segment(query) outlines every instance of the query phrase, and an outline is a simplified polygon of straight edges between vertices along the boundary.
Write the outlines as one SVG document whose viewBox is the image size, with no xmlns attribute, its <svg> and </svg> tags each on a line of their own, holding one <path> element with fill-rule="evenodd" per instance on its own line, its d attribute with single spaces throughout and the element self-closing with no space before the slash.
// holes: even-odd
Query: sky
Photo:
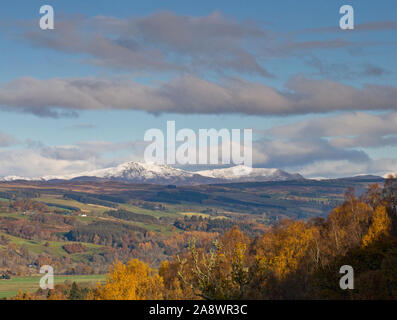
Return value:
<svg viewBox="0 0 397 320">
<path fill-rule="evenodd" d="M 145 132 L 153 127 L 165 130 L 167 120 L 175 121 L 177 129 L 254 129 L 253 162 L 255 167 L 277 168 L 300 173 L 309 178 L 326 177 L 330 178 L 367 174 L 383 175 L 397 171 L 397 89 L 396 85 L 397 3 L 392 0 L 375 1 L 311 0 L 248 1 L 159 1 L 60 1 L 3 1 L 0 17 L 0 177 L 12 175 L 27 177 L 69 174 L 112 166 L 128 161 L 142 161 L 145 144 L 143 140 Z M 340 30 L 339 25 L 339 8 L 346 3 L 354 8 L 354 30 Z M 55 12 L 55 30 L 41 30 L 39 9 L 42 5 L 51 5 Z"/>
</svg>

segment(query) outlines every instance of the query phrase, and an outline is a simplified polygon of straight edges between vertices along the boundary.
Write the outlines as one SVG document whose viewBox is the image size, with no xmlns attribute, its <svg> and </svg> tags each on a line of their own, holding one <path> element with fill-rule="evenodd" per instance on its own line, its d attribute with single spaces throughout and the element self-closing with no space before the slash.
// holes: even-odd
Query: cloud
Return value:
<svg viewBox="0 0 397 320">
<path fill-rule="evenodd" d="M 48 48 L 65 53 L 89 55 L 88 61 L 97 65 L 118 68 L 135 71 L 181 71 L 200 72 L 207 70 L 218 72 L 228 71 L 258 74 L 262 76 L 272 76 L 269 72 L 263 68 L 259 62 L 258 41 L 266 41 L 267 33 L 251 21 L 236 21 L 225 17 L 219 12 L 214 12 L 206 16 L 197 16 L 177 15 L 173 12 L 163 11 L 144 17 L 121 18 L 102 16 L 87 18 L 81 16 L 64 19 L 57 19 L 56 29 L 51 32 L 44 33 L 28 25 L 22 31 L 22 37 L 35 46 Z"/>
<path fill-rule="evenodd" d="M 369 22 L 358 24 L 356 24 L 354 28 L 354 32 L 361 31 L 365 32 L 372 31 L 397 30 L 397 21 L 372 21 L 374 22 Z M 323 27 L 319 28 L 313 28 L 304 30 L 305 33 L 328 33 L 345 32 L 340 29 L 340 27 Z"/>
<path fill-rule="evenodd" d="M 345 114 L 330 117 L 310 119 L 289 125 L 275 127 L 265 132 L 274 136 L 288 138 L 293 137 L 296 139 L 310 139 L 314 137 L 327 140 L 330 145 L 334 147 L 345 148 L 372 148 L 397 145 L 397 113 L 393 112 L 379 115 L 371 114 L 360 112 Z"/>
<path fill-rule="evenodd" d="M 355 29 L 361 31 L 367 31 L 386 30 L 396 30 L 397 28 L 397 21 L 377 21 L 375 22 L 370 22 L 359 24 L 357 25 Z"/>
<path fill-rule="evenodd" d="M 369 161 L 368 155 L 363 151 L 346 149 L 331 145 L 326 140 L 313 138 L 305 139 L 296 139 L 290 136 L 290 139 L 278 139 L 280 138 L 262 140 L 256 141 L 253 146 L 255 150 L 254 162 L 256 166 L 283 168 L 289 167 L 293 167 L 310 164 L 317 161 L 330 160 L 344 160 L 346 159 L 357 163 Z"/>
<path fill-rule="evenodd" d="M 18 140 L 13 137 L 13 136 L 0 132 L 0 148 L 7 147 L 14 145 L 18 143 L 19 143 Z"/>
<path fill-rule="evenodd" d="M 8 151 L 0 150 L 0 176 L 4 176 L 13 175 L 25 177 L 37 177 L 58 174 L 68 174 L 70 173 L 88 170 L 93 168 L 95 163 L 87 161 L 75 161 L 56 159 L 46 157 L 36 150 L 21 149 L 19 150 L 14 150 Z"/>
<path fill-rule="evenodd" d="M 384 175 L 391 172 L 397 172 L 397 161 L 390 152 L 390 158 L 374 159 L 369 156 L 369 150 L 384 147 L 397 147 L 397 112 L 392 112 L 380 114 L 373 114 L 361 112 L 344 113 L 336 116 L 318 117 L 296 122 L 288 125 L 276 126 L 264 131 L 257 131 L 258 138 L 254 144 L 254 165 L 264 167 L 276 167 L 300 173 L 307 177 L 336 177 L 351 176 L 361 174 L 373 174 Z"/>
<path fill-rule="evenodd" d="M 372 44 L 367 42 L 356 42 L 348 41 L 340 39 L 324 40 L 299 41 L 293 38 L 292 38 L 275 46 L 273 50 L 277 55 L 290 55 L 300 51 L 312 51 L 320 49 L 320 50 L 329 49 L 338 49 L 352 47 L 359 47 Z"/>
<path fill-rule="evenodd" d="M 381 176 L 385 176 L 391 173 L 397 173 L 397 159 L 377 159 L 372 161 L 357 163 L 349 160 L 327 161 L 319 161 L 308 165 L 292 168 L 297 170 L 306 177 L 315 178 L 333 178 L 348 177 L 365 174 L 372 174 Z"/>
<path fill-rule="evenodd" d="M 306 62 L 309 66 L 314 68 L 317 72 L 313 73 L 314 76 L 320 76 L 324 78 L 335 80 L 357 79 L 361 79 L 364 77 L 379 77 L 390 74 L 391 72 L 379 66 L 375 65 L 371 63 L 363 63 L 359 64 L 347 63 L 330 62 L 321 60 L 314 56 L 311 56 Z"/>
<path fill-rule="evenodd" d="M 264 65 L 268 59 L 294 55 L 298 53 L 317 50 L 337 50 L 347 48 L 359 48 L 380 43 L 370 42 L 350 41 L 343 39 L 311 39 L 299 40 L 295 34 L 268 29 L 252 20 L 238 20 L 225 17 L 221 12 L 216 11 L 204 16 L 179 15 L 169 11 L 161 11 L 144 17 L 133 17 L 121 18 L 109 16 L 98 16 L 92 17 L 76 16 L 58 17 L 55 31 L 43 32 L 32 26 L 36 21 L 18 26 L 18 37 L 36 47 L 46 48 L 65 53 L 76 55 L 82 60 L 98 66 L 140 72 L 169 72 L 198 74 L 202 75 L 208 73 L 219 75 L 251 74 L 267 77 L 274 76 Z M 15 30 L 11 31 L 15 39 Z"/>
<path fill-rule="evenodd" d="M 378 174 L 383 175 L 397 170 L 397 159 L 372 159 L 368 153 L 368 149 L 389 146 L 397 146 L 397 112 L 393 112 L 381 114 L 372 114 L 360 112 L 339 115 L 314 118 L 255 132 L 255 139 L 252 147 L 254 167 L 273 167 L 300 173 L 307 177 L 337 177 L 350 176 L 358 174 Z M 112 142 L 99 140 L 95 141 L 81 141 L 71 145 L 48 146 L 39 141 L 26 140 L 24 144 L 20 144 L 21 149 L 0 150 L 0 176 L 11 175 L 34 177 L 45 175 L 67 175 L 116 165 L 130 160 L 143 161 L 143 154 L 148 143 L 143 141 L 126 141 Z M 220 146 L 215 147 L 219 152 Z"/>
<path fill-rule="evenodd" d="M 28 139 L 25 142 L 24 147 L 30 150 L 34 150 L 44 157 L 49 158 L 49 159 L 74 161 L 81 160 L 93 160 L 91 159 L 100 160 L 105 156 L 110 154 L 114 155 L 118 152 L 133 154 L 138 157 L 143 155 L 143 152 L 148 143 L 142 140 L 116 142 L 102 141 L 99 140 L 95 141 L 81 141 L 71 145 L 49 146 L 39 141 L 35 141 Z"/>
<path fill-rule="evenodd" d="M 143 161 L 140 157 L 131 154 L 125 157 L 101 158 L 91 158 L 83 160 L 77 159 L 64 159 L 51 157 L 36 150 L 22 149 L 18 150 L 0 150 L 0 177 L 13 175 L 31 178 L 35 178 L 45 176 L 66 176 L 78 173 L 114 166 L 127 161 Z M 276 163 L 275 161 L 255 163 L 255 166 L 268 167 L 273 163 L 276 167 L 288 170 L 292 172 L 299 172 L 308 178 L 323 177 L 333 178 L 338 177 L 343 177 L 369 173 L 383 175 L 393 172 L 397 172 L 397 159 L 380 159 L 364 161 L 357 161 L 350 159 L 341 159 L 339 160 L 318 160 L 296 165 L 284 162 Z M 260 159 L 257 156 L 253 159 Z M 258 152 L 254 150 L 254 155 Z M 285 153 L 285 157 L 289 156 Z"/>
<path fill-rule="evenodd" d="M 0 177 L 9 176 L 11 175 L 30 178 L 36 178 L 46 176 L 64 176 L 103 168 L 112 167 L 124 162 L 131 161 L 142 161 L 143 151 L 147 143 L 142 141 L 109 142 L 105 141 L 82 141 L 72 145 L 48 146 L 41 142 L 28 139 L 23 143 L 19 145 L 19 148 L 4 150 L 0 150 Z"/>
<path fill-rule="evenodd" d="M 137 83 L 127 79 L 89 78 L 70 78 L 66 79 L 58 78 L 43 80 L 27 77 L 18 79 L 0 86 L 0 105 L 5 109 L 31 113 L 39 116 L 48 117 L 72 116 L 77 114 L 77 110 L 139 110 L 155 114 L 162 113 L 199 114 L 234 114 L 269 115 L 287 115 L 313 113 L 326 113 L 334 111 L 373 110 L 395 110 L 397 106 L 397 87 L 366 84 L 360 88 L 328 80 L 315 80 L 302 77 L 295 77 L 287 82 L 284 90 L 280 91 L 259 82 L 254 82 L 238 79 L 228 79 L 218 82 L 214 82 L 191 76 L 185 76 L 171 80 L 156 87 Z"/>
<path fill-rule="evenodd" d="M 391 72 L 379 66 L 374 65 L 369 63 L 365 64 L 364 63 L 363 69 L 360 74 L 360 75 L 365 76 L 379 76 L 387 74 L 391 74 L 389 73 Z"/>
<path fill-rule="evenodd" d="M 113 153 L 121 151 L 126 151 L 133 154 L 137 156 L 143 156 L 143 152 L 148 143 L 142 140 L 136 140 L 134 141 L 115 142 L 101 141 L 84 141 L 76 143 L 76 146 L 82 149 L 82 150 L 86 150 L 92 153 L 98 154 L 107 153 Z"/>
<path fill-rule="evenodd" d="M 71 146 L 62 146 L 60 147 L 48 147 L 42 148 L 41 153 L 41 155 L 47 158 L 59 160 L 86 160 L 94 158 L 98 155 L 97 154 L 89 150 L 85 150 L 77 147 Z"/>
</svg>

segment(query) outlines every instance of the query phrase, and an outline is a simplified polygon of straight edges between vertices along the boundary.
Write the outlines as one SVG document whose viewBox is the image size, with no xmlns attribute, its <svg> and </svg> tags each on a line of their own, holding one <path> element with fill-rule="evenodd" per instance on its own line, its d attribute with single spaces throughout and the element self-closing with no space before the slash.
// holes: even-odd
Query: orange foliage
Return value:
<svg viewBox="0 0 397 320">
<path fill-rule="evenodd" d="M 163 298 L 163 279 L 157 274 L 146 264 L 136 259 L 129 261 L 127 265 L 120 262 L 115 263 L 112 268 L 109 277 L 104 285 L 98 284 L 95 290 L 89 295 L 89 299 L 102 300 L 155 300 Z"/>
<path fill-rule="evenodd" d="M 373 216 L 372 222 L 369 228 L 368 232 L 363 238 L 362 242 L 364 246 L 366 246 L 375 241 L 380 240 L 384 237 L 389 236 L 391 229 L 392 225 L 391 220 L 388 215 L 385 207 L 381 206 L 377 207 Z"/>
</svg>

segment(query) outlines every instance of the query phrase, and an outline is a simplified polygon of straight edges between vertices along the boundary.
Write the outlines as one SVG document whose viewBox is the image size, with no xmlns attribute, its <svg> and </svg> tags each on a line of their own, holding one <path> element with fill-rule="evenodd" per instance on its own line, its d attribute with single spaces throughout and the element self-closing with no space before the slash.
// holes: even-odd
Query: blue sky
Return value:
<svg viewBox="0 0 397 320">
<path fill-rule="evenodd" d="M 139 160 L 142 156 L 141 141 L 147 129 L 164 128 L 167 120 L 175 120 L 177 128 L 253 128 L 256 133 L 254 164 L 260 167 L 277 167 L 291 171 L 298 171 L 309 177 L 330 177 L 369 173 L 384 174 L 397 171 L 396 59 L 397 4 L 391 0 L 375 3 L 371 1 L 190 1 L 17 1 L 3 3 L 0 18 L 0 176 L 14 175 L 33 176 L 48 174 L 65 174 L 113 165 L 128 160 Z M 339 8 L 345 4 L 353 5 L 355 13 L 355 31 L 339 30 Z M 51 4 L 55 11 L 55 30 L 40 30 L 38 26 L 40 5 Z"/>
</svg>

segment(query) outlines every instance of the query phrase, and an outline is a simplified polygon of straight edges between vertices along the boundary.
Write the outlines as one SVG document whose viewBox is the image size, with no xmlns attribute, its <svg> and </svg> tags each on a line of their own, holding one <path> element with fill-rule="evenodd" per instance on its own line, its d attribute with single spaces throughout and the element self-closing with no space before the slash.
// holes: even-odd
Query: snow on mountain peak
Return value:
<svg viewBox="0 0 397 320">
<path fill-rule="evenodd" d="M 167 184 L 187 185 L 217 183 L 238 182 L 263 181 L 280 181 L 302 179 L 304 178 L 298 174 L 290 174 L 284 171 L 278 169 L 258 168 L 253 168 L 242 165 L 221 169 L 207 170 L 192 172 L 179 169 L 166 165 L 160 165 L 152 163 L 134 162 L 127 162 L 114 167 L 102 169 L 64 176 L 48 176 L 36 179 L 13 176 L 6 177 L 0 180 L 5 181 L 25 180 L 34 181 L 62 180 L 103 179 L 123 182 L 136 183 Z"/>
<path fill-rule="evenodd" d="M 299 175 L 295 174 L 291 174 L 281 170 L 272 168 L 253 168 L 241 165 L 222 169 L 206 170 L 195 172 L 204 176 L 220 179 L 232 180 L 233 181 L 237 180 L 252 181 L 280 181 L 287 180 L 302 179 L 303 177 Z"/>
<path fill-rule="evenodd" d="M 133 162 L 127 162 L 111 168 L 101 169 L 82 173 L 74 177 L 74 179 L 84 178 L 99 178 L 124 182 L 142 183 L 165 184 L 185 184 L 208 183 L 208 178 L 200 176 L 194 173 L 171 167 L 167 165 L 158 165 L 153 163 Z"/>
</svg>

